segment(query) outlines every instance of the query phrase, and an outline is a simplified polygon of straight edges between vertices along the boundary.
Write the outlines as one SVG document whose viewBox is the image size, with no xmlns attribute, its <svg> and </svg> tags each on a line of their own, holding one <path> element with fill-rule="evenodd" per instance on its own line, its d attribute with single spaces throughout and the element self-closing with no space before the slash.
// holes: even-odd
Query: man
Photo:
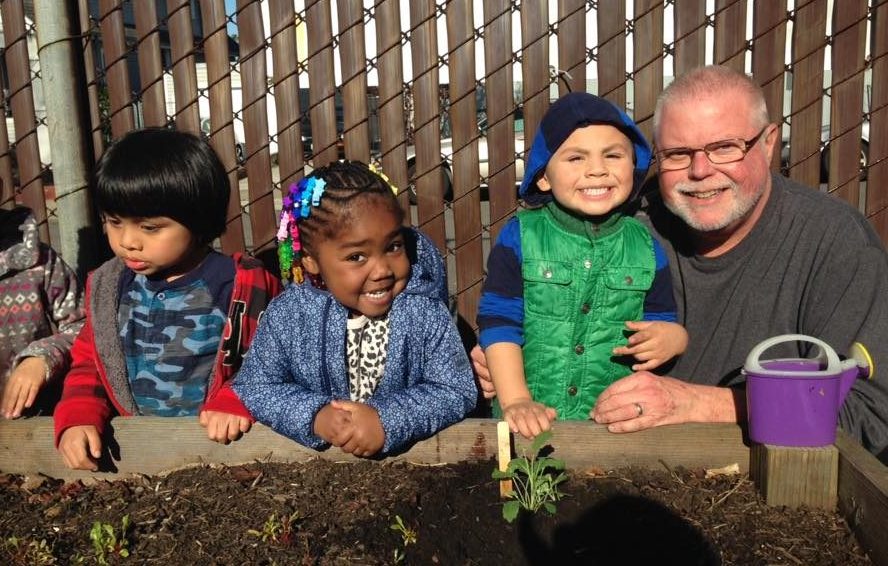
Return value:
<svg viewBox="0 0 888 566">
<path fill-rule="evenodd" d="M 689 348 L 664 377 L 639 371 L 611 385 L 599 398 L 590 416 L 613 432 L 626 432 L 667 424 L 694 422 L 742 422 L 746 419 L 744 382 L 739 372 L 749 351 L 765 338 L 797 332 L 821 338 L 841 353 L 848 353 L 854 340 L 862 343 L 874 358 L 875 380 L 857 380 L 840 411 L 840 426 L 883 460 L 888 462 L 888 378 L 880 368 L 888 368 L 888 255 L 866 219 L 846 203 L 768 171 L 779 136 L 779 127 L 770 123 L 762 91 L 750 78 L 726 67 L 712 66 L 695 69 L 672 83 L 659 97 L 654 118 L 654 135 L 659 172 L 660 198 L 652 197 L 648 211 L 653 228 L 671 245 L 667 246 L 680 320 L 689 333 Z M 767 358 L 807 356 L 806 343 L 788 343 L 767 351 Z M 479 350 L 472 353 L 479 374 L 485 373 Z M 492 390 L 482 375 L 481 386 L 489 396 Z"/>
</svg>

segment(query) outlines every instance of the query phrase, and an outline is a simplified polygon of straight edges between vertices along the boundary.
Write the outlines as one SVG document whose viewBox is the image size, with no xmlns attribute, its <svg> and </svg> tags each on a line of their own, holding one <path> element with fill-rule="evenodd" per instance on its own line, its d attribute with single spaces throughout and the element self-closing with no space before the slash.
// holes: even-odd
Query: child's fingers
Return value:
<svg viewBox="0 0 888 566">
<path fill-rule="evenodd" d="M 656 368 L 660 366 L 663 360 L 655 357 L 642 363 L 632 365 L 632 371 L 649 371 Z"/>
</svg>

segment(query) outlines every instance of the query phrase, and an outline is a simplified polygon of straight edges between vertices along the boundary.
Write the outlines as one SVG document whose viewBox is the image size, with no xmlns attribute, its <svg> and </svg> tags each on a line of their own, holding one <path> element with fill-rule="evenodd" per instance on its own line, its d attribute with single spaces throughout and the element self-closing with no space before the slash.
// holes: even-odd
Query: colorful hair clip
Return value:
<svg viewBox="0 0 888 566">
<path fill-rule="evenodd" d="M 282 200 L 282 208 L 277 236 L 278 244 L 278 254 L 282 277 L 285 281 L 291 279 L 297 283 L 302 283 L 304 279 L 301 260 L 303 248 L 301 241 L 298 225 L 301 220 L 309 217 L 312 206 L 319 206 L 326 187 L 326 182 L 323 178 L 309 176 L 302 179 L 298 182 L 290 185 L 287 193 Z"/>
<path fill-rule="evenodd" d="M 369 163 L 368 167 L 371 171 L 383 180 L 391 189 L 396 197 L 398 194 L 398 188 L 394 185 L 383 171 L 373 163 Z"/>
</svg>

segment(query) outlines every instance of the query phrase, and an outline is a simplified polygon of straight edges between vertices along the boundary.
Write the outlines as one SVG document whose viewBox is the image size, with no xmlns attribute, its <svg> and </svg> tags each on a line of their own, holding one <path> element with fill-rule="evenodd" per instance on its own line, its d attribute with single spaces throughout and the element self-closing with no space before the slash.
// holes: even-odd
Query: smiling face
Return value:
<svg viewBox="0 0 888 566">
<path fill-rule="evenodd" d="M 749 231 L 758 219 L 770 193 L 770 178 L 769 165 L 776 140 L 776 127 L 770 125 L 741 161 L 724 164 L 712 164 L 702 150 L 694 153 L 690 166 L 684 170 L 659 172 L 660 189 L 665 204 L 675 214 L 681 218 L 705 240 L 716 241 L 722 252 L 736 245 Z M 749 94 L 733 89 L 726 89 L 706 96 L 673 100 L 663 107 L 656 143 L 658 150 L 682 147 L 698 148 L 710 143 L 731 138 L 750 139 L 765 126 L 751 117 L 756 116 Z"/>
<path fill-rule="evenodd" d="M 611 125 L 590 125 L 574 130 L 555 152 L 547 163 L 544 174 L 536 183 L 542 192 L 550 191 L 557 202 L 571 211 L 588 216 L 599 216 L 607 214 L 625 202 L 631 193 L 633 186 L 634 156 L 632 144 L 628 137 Z"/>
<path fill-rule="evenodd" d="M 172 281 L 186 274 L 199 264 L 206 254 L 206 247 L 198 244 L 189 229 L 169 217 L 153 217 L 149 218 L 127 217 L 104 214 L 104 228 L 110 245 L 115 255 L 124 261 L 128 268 L 137 273 L 153 278 L 162 278 L 168 281 Z"/>
<path fill-rule="evenodd" d="M 410 275 L 411 267 L 405 248 L 405 243 L 400 217 L 392 208 L 391 204 L 382 200 L 380 196 L 370 196 L 355 204 L 351 219 L 333 238 L 326 238 L 312 245 L 312 250 L 302 259 L 305 270 L 314 275 L 319 275 L 334 298 L 354 314 L 362 314 L 371 317 L 378 317 L 387 313 L 395 297 L 405 289 Z"/>
</svg>

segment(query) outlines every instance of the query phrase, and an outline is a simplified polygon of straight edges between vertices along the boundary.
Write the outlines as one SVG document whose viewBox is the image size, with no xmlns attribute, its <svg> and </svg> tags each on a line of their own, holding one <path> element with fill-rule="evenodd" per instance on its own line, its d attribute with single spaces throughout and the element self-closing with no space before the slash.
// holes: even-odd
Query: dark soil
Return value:
<svg viewBox="0 0 888 566">
<path fill-rule="evenodd" d="M 571 474 L 555 516 L 522 514 L 513 525 L 503 521 L 497 481 L 491 478 L 492 462 L 423 467 L 406 463 L 337 463 L 315 460 L 298 464 L 261 463 L 229 468 L 196 468 L 127 481 L 64 484 L 53 480 L 38 482 L 0 473 L 0 564 L 101 564 L 88 536 L 95 521 L 109 524 L 119 536 L 122 517 L 128 515 L 131 524 L 125 535 L 130 557 L 122 558 L 109 551 L 104 555 L 109 564 L 395 564 L 403 551 L 403 565 L 628 564 L 855 565 L 870 564 L 838 513 L 766 507 L 749 480 L 740 475 L 705 478 L 702 472 L 624 469 L 605 474 L 586 471 Z M 400 532 L 392 528 L 398 517 L 416 533 L 417 542 L 405 546 Z"/>
</svg>

